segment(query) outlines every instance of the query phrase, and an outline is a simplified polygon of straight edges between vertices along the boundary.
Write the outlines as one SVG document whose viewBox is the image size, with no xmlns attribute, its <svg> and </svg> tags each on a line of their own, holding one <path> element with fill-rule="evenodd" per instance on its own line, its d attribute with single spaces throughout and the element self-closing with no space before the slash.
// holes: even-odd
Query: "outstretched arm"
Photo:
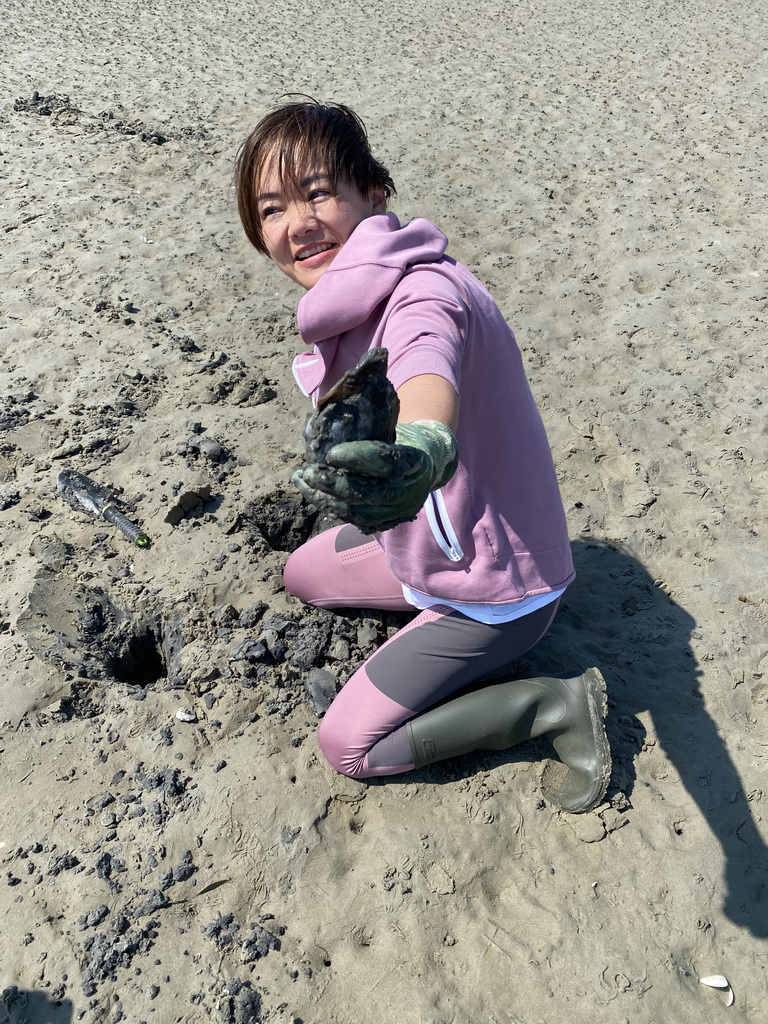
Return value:
<svg viewBox="0 0 768 1024">
<path fill-rule="evenodd" d="M 443 377 L 433 374 L 423 374 L 409 379 L 398 390 L 400 405 L 399 422 L 406 423 L 418 420 L 433 420 L 443 423 L 455 432 L 458 424 L 459 408 L 459 397 L 451 384 Z"/>
</svg>

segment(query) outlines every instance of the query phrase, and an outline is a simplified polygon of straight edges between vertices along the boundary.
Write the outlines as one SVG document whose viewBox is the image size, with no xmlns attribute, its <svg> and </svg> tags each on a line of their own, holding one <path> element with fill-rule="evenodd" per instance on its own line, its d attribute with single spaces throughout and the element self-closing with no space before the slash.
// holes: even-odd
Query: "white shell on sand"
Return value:
<svg viewBox="0 0 768 1024">
<path fill-rule="evenodd" d="M 197 720 L 196 714 L 193 710 L 181 707 L 177 710 L 176 715 L 177 719 L 184 722 L 193 722 Z"/>
<path fill-rule="evenodd" d="M 734 1001 L 734 994 L 726 977 L 722 975 L 713 975 L 698 979 L 700 983 L 706 986 L 723 990 L 727 990 L 728 994 L 727 1006 L 731 1006 Z"/>
</svg>

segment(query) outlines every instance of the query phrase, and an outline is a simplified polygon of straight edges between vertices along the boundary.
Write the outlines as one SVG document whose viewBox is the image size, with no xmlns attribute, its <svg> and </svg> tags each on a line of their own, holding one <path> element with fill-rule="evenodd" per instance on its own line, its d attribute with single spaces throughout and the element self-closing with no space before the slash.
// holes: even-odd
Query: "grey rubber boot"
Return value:
<svg viewBox="0 0 768 1024">
<path fill-rule="evenodd" d="M 476 690 L 423 713 L 406 724 L 416 768 L 481 749 L 506 749 L 526 740 L 546 735 L 563 763 L 544 773 L 544 794 L 554 803 L 570 813 L 584 813 L 599 804 L 605 794 L 611 770 L 610 752 L 604 725 L 607 704 L 604 679 L 597 669 L 592 668 L 573 678 L 542 677 L 518 679 Z"/>
</svg>

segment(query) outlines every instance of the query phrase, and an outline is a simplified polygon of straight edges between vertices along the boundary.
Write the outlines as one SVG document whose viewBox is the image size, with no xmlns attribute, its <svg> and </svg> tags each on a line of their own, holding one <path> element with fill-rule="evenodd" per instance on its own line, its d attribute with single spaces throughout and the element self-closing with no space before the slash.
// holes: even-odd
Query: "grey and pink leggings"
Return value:
<svg viewBox="0 0 768 1024">
<path fill-rule="evenodd" d="M 321 722 L 317 739 L 331 767 L 352 778 L 362 778 L 400 773 L 414 769 L 405 722 L 498 667 L 521 656 L 545 634 L 556 613 L 558 601 L 511 622 L 491 625 L 478 622 L 442 605 L 421 612 L 371 656 L 342 688 Z M 413 610 L 403 597 L 401 586 L 389 570 L 379 543 L 349 525 L 329 530 L 311 539 L 291 555 L 283 572 L 286 589 L 304 602 L 323 608 L 356 607 L 395 610 Z"/>
</svg>

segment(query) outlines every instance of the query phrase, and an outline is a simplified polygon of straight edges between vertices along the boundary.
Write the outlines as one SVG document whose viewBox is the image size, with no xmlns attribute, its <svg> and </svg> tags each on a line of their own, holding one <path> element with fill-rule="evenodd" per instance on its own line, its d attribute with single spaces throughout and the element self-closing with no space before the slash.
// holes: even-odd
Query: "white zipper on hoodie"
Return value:
<svg viewBox="0 0 768 1024">
<path fill-rule="evenodd" d="M 441 549 L 451 561 L 457 562 L 463 559 L 464 554 L 450 519 L 442 492 L 438 490 L 431 493 L 425 505 L 425 512 L 434 537 Z"/>
</svg>

